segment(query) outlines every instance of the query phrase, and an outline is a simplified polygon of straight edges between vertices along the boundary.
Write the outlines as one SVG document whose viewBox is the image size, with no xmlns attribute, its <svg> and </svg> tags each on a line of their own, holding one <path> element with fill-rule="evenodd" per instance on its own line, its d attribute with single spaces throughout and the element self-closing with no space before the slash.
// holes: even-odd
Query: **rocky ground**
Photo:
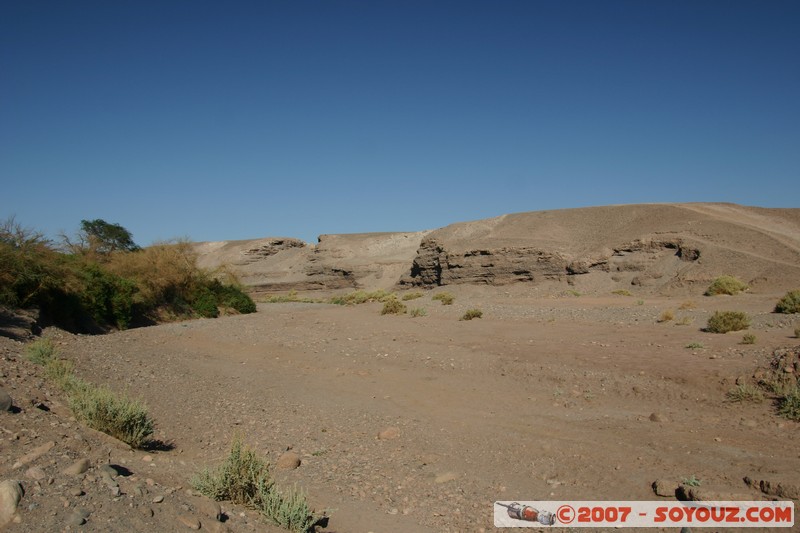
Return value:
<svg viewBox="0 0 800 533">
<path fill-rule="evenodd" d="M 0 386 L 13 400 L 13 410 L 0 414 L 0 510 L 19 499 L 7 517 L 7 531 L 279 531 L 248 510 L 222 502 L 221 507 L 191 492 L 189 479 L 203 467 L 219 464 L 237 435 L 271 462 L 279 484 L 304 487 L 313 506 L 331 515 L 325 532 L 475 532 L 492 530 L 493 500 L 672 500 L 683 479 L 700 479 L 699 498 L 800 500 L 800 424 L 777 417 L 772 403 L 730 403 L 725 393 L 769 365 L 775 350 L 800 346 L 793 332 L 800 318 L 770 312 L 781 293 L 746 294 L 730 297 L 582 294 L 521 284 L 506 288 L 458 286 L 451 307 L 431 300 L 431 291 L 407 305 L 426 309 L 425 317 L 380 315 L 381 303 L 350 307 L 303 303 L 260 304 L 258 314 L 175 323 L 99 336 L 83 336 L 45 329 L 80 377 L 144 399 L 156 421 L 161 449 L 135 451 L 74 421 L 60 393 L 22 355 L 25 327 L 17 327 L 16 338 L 0 338 Z M 718 309 L 744 310 L 752 315 L 756 344 L 741 344 L 742 332 L 719 335 L 700 331 L 711 312 Z M 471 307 L 483 310 L 483 319 L 458 321 Z M 276 466 L 289 450 L 300 460 L 286 468 Z M 673 311 L 673 320 L 658 322 L 665 310 Z"/>
</svg>

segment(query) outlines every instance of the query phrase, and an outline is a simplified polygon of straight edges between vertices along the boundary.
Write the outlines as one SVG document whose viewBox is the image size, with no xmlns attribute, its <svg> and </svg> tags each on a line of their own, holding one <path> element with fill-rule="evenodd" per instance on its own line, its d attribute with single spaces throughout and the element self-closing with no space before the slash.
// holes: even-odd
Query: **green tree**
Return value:
<svg viewBox="0 0 800 533">
<path fill-rule="evenodd" d="M 126 229 L 120 225 L 115 223 L 109 223 L 101 219 L 93 220 L 81 220 L 81 237 L 83 241 L 87 243 L 89 248 L 100 253 L 110 253 L 116 251 L 138 251 L 140 248 L 133 240 L 132 234 Z"/>
</svg>

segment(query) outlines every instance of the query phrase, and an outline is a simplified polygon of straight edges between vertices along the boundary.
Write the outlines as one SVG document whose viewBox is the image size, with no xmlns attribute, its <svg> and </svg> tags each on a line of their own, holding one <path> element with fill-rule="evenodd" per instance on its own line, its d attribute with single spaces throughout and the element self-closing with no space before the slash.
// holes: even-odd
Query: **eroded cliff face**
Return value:
<svg viewBox="0 0 800 533">
<path fill-rule="evenodd" d="M 527 246 L 473 249 L 462 252 L 451 252 L 433 236 L 423 239 L 409 273 L 401 278 L 400 285 L 428 287 L 463 283 L 474 284 L 503 285 L 519 282 L 534 282 L 548 280 L 564 280 L 569 277 L 596 272 L 610 273 L 618 282 L 627 277 L 632 285 L 649 284 L 649 280 L 662 279 L 666 270 L 677 270 L 681 264 L 697 261 L 702 253 L 698 248 L 685 245 L 681 239 L 636 240 L 616 248 L 599 251 L 583 257 L 574 258 L 568 254 Z"/>
</svg>

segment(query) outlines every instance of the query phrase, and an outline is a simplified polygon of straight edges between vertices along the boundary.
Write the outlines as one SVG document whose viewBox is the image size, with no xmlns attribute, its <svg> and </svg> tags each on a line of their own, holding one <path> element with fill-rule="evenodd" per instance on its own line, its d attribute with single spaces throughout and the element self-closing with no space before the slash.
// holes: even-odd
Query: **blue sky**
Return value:
<svg viewBox="0 0 800 533">
<path fill-rule="evenodd" d="M 722 201 L 769 207 L 800 207 L 800 1 L 717 0 L 465 1 L 80 1 L 33 0 L 0 2 L 0 214 L 53 235 L 77 230 L 81 219 L 101 218 L 127 227 L 140 245 L 175 237 L 212 240 L 291 236 L 314 242 L 320 233 L 420 230 L 513 212 L 639 202 Z"/>
</svg>

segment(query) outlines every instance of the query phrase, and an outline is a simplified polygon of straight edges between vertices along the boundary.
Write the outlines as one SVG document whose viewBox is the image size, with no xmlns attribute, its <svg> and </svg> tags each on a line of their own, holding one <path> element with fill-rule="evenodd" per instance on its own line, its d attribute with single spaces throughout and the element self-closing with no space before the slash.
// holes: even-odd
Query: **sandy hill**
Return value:
<svg viewBox="0 0 800 533">
<path fill-rule="evenodd" d="M 714 203 L 627 205 L 517 213 L 484 220 L 457 223 L 437 230 L 408 233 L 377 233 L 321 236 L 315 246 L 290 238 L 270 238 L 242 241 L 209 242 L 196 244 L 202 266 L 213 268 L 228 263 L 256 292 L 351 288 L 388 288 L 400 285 L 425 287 L 455 284 L 568 283 L 592 292 L 635 287 L 651 291 L 672 292 L 703 285 L 719 274 L 735 274 L 757 290 L 780 289 L 800 283 L 800 209 L 773 209 Z"/>
</svg>

